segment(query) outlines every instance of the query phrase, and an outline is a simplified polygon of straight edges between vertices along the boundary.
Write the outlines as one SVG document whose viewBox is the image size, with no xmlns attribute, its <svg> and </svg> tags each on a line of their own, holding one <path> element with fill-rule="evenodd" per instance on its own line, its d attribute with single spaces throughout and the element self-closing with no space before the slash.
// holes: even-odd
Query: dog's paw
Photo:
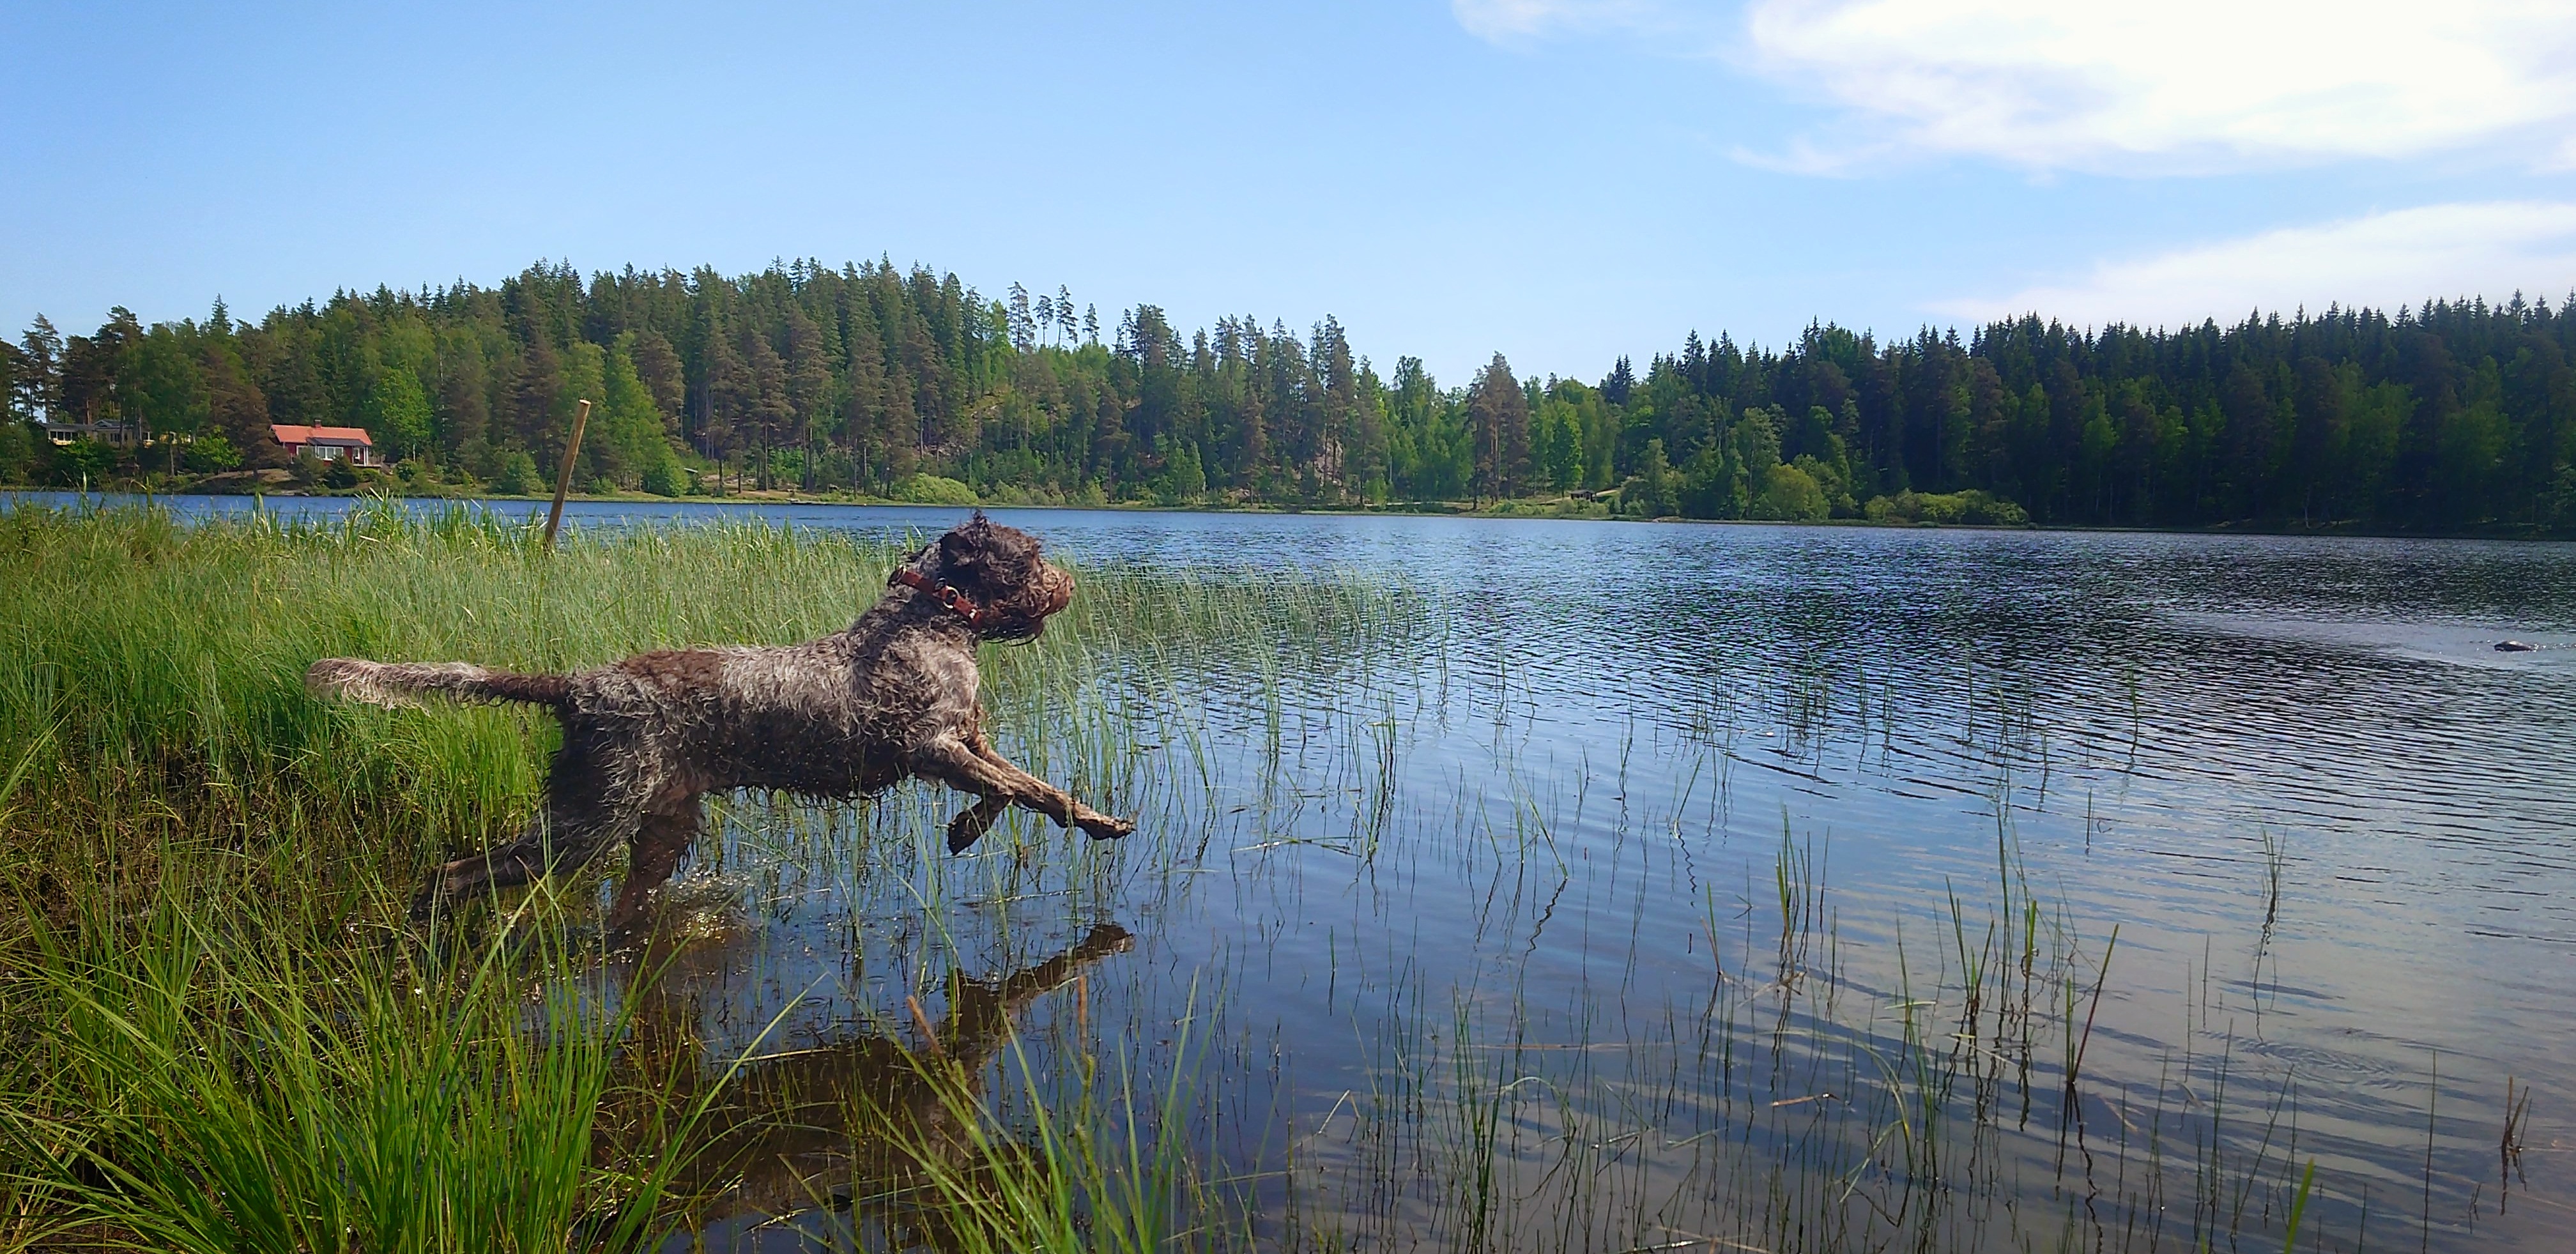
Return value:
<svg viewBox="0 0 2576 1254">
<path fill-rule="evenodd" d="M 434 876 L 414 894 L 408 913 L 409 922 L 415 927 L 426 927 L 452 904 L 442 879 Z"/>
<path fill-rule="evenodd" d="M 1081 829 L 1095 840 L 1124 838 L 1136 829 L 1136 823 L 1132 820 L 1107 816 L 1098 816 L 1081 822 Z"/>
<path fill-rule="evenodd" d="M 960 812 L 952 820 L 947 830 L 947 846 L 951 854 L 962 853 L 976 843 L 992 827 L 1002 810 L 1000 805 L 985 800 Z"/>
</svg>

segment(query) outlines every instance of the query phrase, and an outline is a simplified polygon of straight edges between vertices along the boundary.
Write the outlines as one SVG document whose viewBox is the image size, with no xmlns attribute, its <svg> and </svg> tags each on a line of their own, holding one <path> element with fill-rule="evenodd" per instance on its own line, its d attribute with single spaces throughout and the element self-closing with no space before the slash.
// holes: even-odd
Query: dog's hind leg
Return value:
<svg viewBox="0 0 2576 1254">
<path fill-rule="evenodd" d="M 443 905 L 521 885 L 551 874 L 577 872 L 639 826 L 643 810 L 636 782 L 599 769 L 609 756 L 568 728 L 564 748 L 558 752 L 548 781 L 547 816 L 512 842 L 446 863 L 434 870 L 413 904 L 413 918 L 423 921 Z"/>
<path fill-rule="evenodd" d="M 991 826 L 989 817 L 977 825 L 965 822 L 995 802 L 1018 805 L 1036 811 L 1067 827 L 1078 827 L 1096 839 L 1123 837 L 1134 830 L 1134 823 L 1095 811 L 1059 789 L 987 750 L 981 753 L 961 740 L 946 738 L 913 749 L 907 756 L 913 771 L 984 799 L 951 824 L 951 852 L 962 851 Z"/>
<path fill-rule="evenodd" d="M 540 876 L 551 859 L 552 840 L 545 824 L 541 820 L 516 839 L 435 867 L 414 899 L 411 913 L 415 921 L 426 921 L 436 912 L 459 901 L 530 882 Z"/>
<path fill-rule="evenodd" d="M 413 905 L 415 919 L 426 919 L 435 909 L 475 897 L 530 883 L 549 874 L 576 872 L 591 863 L 614 842 L 602 828 L 609 824 L 552 821 L 533 824 L 524 835 L 503 845 L 445 863 L 433 871 Z"/>
<path fill-rule="evenodd" d="M 611 935 L 627 935 L 642 918 L 646 897 L 672 878 L 681 859 L 700 831 L 703 816 L 701 794 L 689 792 L 667 797 L 645 814 L 632 842 L 629 867 L 607 921 Z"/>
</svg>

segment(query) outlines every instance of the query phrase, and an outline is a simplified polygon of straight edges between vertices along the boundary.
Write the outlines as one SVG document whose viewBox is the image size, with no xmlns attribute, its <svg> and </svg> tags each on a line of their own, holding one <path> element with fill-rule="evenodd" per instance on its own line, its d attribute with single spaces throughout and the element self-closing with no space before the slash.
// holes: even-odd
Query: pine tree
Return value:
<svg viewBox="0 0 2576 1254">
<path fill-rule="evenodd" d="M 65 343 L 60 366 L 60 407 L 83 422 L 115 421 L 124 416 L 117 394 L 118 377 L 128 346 L 141 337 L 142 330 L 134 315 L 122 306 L 112 307 L 110 319 L 89 337 L 73 336 Z"/>
<path fill-rule="evenodd" d="M 452 328 L 440 336 L 435 377 L 431 384 L 436 400 L 433 411 L 440 447 L 463 459 L 467 469 L 480 474 L 486 469 L 490 410 L 490 375 L 481 340 L 467 328 Z"/>
<path fill-rule="evenodd" d="M 772 486 L 772 451 L 788 440 L 795 413 L 790 401 L 786 364 L 767 338 L 746 328 L 742 334 L 741 351 L 750 388 L 746 435 L 754 455 L 756 482 L 762 489 Z"/>
<path fill-rule="evenodd" d="M 685 377 L 682 364 L 671 343 L 661 332 L 648 326 L 634 334 L 630 353 L 635 370 L 667 432 L 676 434 L 679 429 L 679 418 L 685 403 Z"/>
<path fill-rule="evenodd" d="M 267 399 L 247 375 L 238 357 L 233 336 L 209 336 L 200 346 L 200 375 L 207 389 L 209 426 L 228 443 L 238 456 L 254 467 L 282 466 L 289 460 L 285 449 L 271 437 Z"/>
<path fill-rule="evenodd" d="M 1011 344 L 1022 353 L 1032 352 L 1036 346 L 1035 329 L 1029 294 L 1022 284 L 1014 282 L 1008 290 L 1006 310 L 1008 319 L 1007 332 Z"/>
<path fill-rule="evenodd" d="M 789 428 L 781 442 L 806 447 L 830 427 L 837 408 L 829 361 L 838 354 L 826 343 L 829 332 L 797 306 L 789 306 L 786 324 L 786 397 L 791 413 Z"/>
<path fill-rule="evenodd" d="M 544 338 L 536 338 L 522 345 L 509 390 L 509 442 L 532 453 L 546 446 L 562 385 L 560 356 Z"/>
<path fill-rule="evenodd" d="M 730 462 L 743 446 L 745 430 L 757 400 L 757 387 L 733 337 L 709 313 L 709 329 L 705 339 L 702 396 L 698 436 L 700 453 L 722 465 Z"/>
<path fill-rule="evenodd" d="M 17 369 L 11 385 L 18 411 L 32 419 L 51 419 L 60 403 L 61 365 L 64 348 L 63 337 L 44 315 L 38 314 L 20 340 Z"/>
<path fill-rule="evenodd" d="M 1497 352 L 1472 388 L 1469 408 L 1475 433 L 1477 496 L 1505 500 L 1527 485 L 1529 454 L 1529 408 L 1527 396 L 1503 355 Z"/>
<path fill-rule="evenodd" d="M 599 403 L 591 421 L 594 434 L 586 435 L 585 448 L 596 446 L 598 453 L 591 459 L 602 476 L 622 485 L 640 486 L 663 495 L 676 495 L 666 465 L 670 460 L 662 415 L 632 356 L 640 335 L 630 332 L 619 335 L 604 358 Z"/>
</svg>

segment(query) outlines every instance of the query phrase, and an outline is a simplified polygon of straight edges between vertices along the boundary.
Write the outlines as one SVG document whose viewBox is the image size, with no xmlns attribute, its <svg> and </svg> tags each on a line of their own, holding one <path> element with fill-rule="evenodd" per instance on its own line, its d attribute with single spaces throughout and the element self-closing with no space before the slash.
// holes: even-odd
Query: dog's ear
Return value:
<svg viewBox="0 0 2576 1254">
<path fill-rule="evenodd" d="M 986 532 L 990 525 L 979 510 L 970 521 L 943 534 L 939 542 L 944 565 L 961 570 L 971 570 L 984 564 Z"/>
</svg>

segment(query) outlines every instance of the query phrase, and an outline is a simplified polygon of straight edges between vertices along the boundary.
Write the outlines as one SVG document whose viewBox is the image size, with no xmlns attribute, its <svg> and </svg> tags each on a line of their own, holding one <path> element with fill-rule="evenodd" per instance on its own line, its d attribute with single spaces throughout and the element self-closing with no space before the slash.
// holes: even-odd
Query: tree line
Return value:
<svg viewBox="0 0 2576 1254">
<path fill-rule="evenodd" d="M 1642 516 L 1802 519 L 1838 516 L 2161 526 L 2342 524 L 2388 529 L 2576 530 L 2576 318 L 2568 303 L 2437 301 L 2412 309 L 2257 315 L 2229 327 L 2079 329 L 2034 316 L 1890 341 L 1820 323 L 1777 350 L 1689 334 L 1677 351 L 1617 361 L 1599 382 L 1518 376 L 1500 353 L 1463 383 L 1443 386 L 1410 356 L 1382 375 L 1330 316 L 1304 330 L 1232 316 L 1185 335 L 1149 304 L 1103 319 L 1066 289 L 985 297 L 953 275 L 882 262 L 831 267 L 804 261 L 741 276 L 537 265 L 496 285 L 340 293 L 240 322 L 218 300 L 208 317 L 145 325 L 120 307 L 92 334 L 64 336 L 44 317 L 0 354 L 12 421 L 0 425 L 0 480 L 63 483 L 283 466 L 269 423 L 364 426 L 407 482 L 525 490 L 552 479 L 579 399 L 595 402 L 575 481 L 671 495 L 771 487 L 906 496 L 930 485 L 991 500 L 1331 506 L 1552 500 Z M 45 439 L 39 423 L 128 423 L 153 437 L 138 448 Z"/>
</svg>

